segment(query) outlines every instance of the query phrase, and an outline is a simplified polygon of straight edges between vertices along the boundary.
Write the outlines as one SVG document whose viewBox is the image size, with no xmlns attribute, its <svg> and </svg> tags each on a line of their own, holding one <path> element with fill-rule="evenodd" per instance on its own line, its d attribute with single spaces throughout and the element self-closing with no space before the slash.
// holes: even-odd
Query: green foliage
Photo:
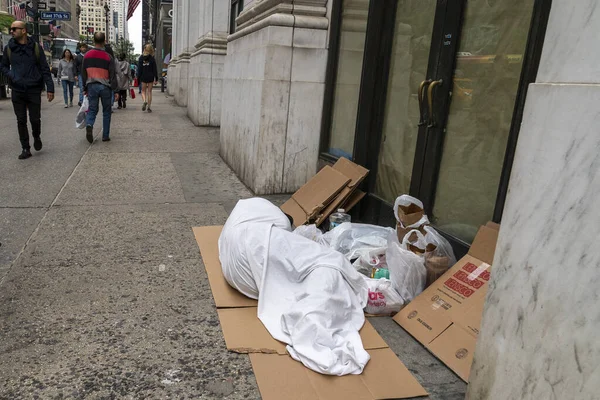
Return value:
<svg viewBox="0 0 600 400">
<path fill-rule="evenodd" d="M 134 47 L 133 43 L 128 40 L 120 38 L 119 37 L 115 50 L 116 55 L 125 54 L 125 60 L 126 58 L 130 63 L 134 56 L 135 47 Z"/>
<path fill-rule="evenodd" d="M 15 20 L 13 16 L 8 14 L 0 14 L 0 31 L 4 33 L 9 33 L 9 29 L 11 25 Z"/>
</svg>

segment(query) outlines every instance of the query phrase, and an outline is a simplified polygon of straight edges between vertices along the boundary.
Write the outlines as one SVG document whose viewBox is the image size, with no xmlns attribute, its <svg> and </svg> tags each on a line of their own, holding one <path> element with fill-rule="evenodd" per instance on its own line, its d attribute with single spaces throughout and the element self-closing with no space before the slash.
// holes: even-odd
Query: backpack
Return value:
<svg viewBox="0 0 600 400">
<path fill-rule="evenodd" d="M 34 44 L 34 51 L 36 59 L 36 63 L 39 67 L 40 65 L 40 56 L 41 58 L 39 45 L 36 41 Z M 11 58 L 11 52 L 12 54 L 10 47 L 7 46 L 7 52 L 9 60 L 9 64 L 10 62 L 12 65 Z"/>
</svg>

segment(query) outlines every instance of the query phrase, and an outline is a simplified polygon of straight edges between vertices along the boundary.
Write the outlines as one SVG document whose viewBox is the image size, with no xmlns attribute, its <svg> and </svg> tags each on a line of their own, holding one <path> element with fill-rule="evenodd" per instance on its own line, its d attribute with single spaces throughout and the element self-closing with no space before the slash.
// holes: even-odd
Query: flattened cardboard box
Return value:
<svg viewBox="0 0 600 400">
<path fill-rule="evenodd" d="M 350 197 L 363 180 L 365 179 L 369 172 L 366 168 L 356 164 L 345 158 L 341 157 L 333 166 L 333 169 L 341 173 L 351 179 L 347 184 L 324 210 L 316 222 L 317 226 L 321 225 L 328 217 L 331 214 L 341 207 Z M 349 209 L 344 208 L 347 212 Z M 355 202 L 352 206 L 356 204 Z"/>
<path fill-rule="evenodd" d="M 318 219 L 323 211 L 351 180 L 350 178 L 329 166 L 325 166 L 303 186 L 293 194 L 291 198 L 281 206 L 282 211 L 291 216 L 296 227 Z"/>
<path fill-rule="evenodd" d="M 192 228 L 199 247 L 215 302 L 217 308 L 244 307 L 256 307 L 258 302 L 243 295 L 228 284 L 223 275 L 219 258 L 218 245 L 218 239 L 224 226 L 206 226 Z"/>
<path fill-rule="evenodd" d="M 256 377 L 262 400 L 376 400 L 409 398 L 426 396 L 427 393 L 397 357 L 390 348 L 380 349 L 368 350 L 371 358 L 361 375 L 332 376 L 319 374 L 305 367 L 300 363 L 287 356 L 257 353 L 249 354 Z"/>
<path fill-rule="evenodd" d="M 215 301 L 227 348 L 233 351 L 250 353 L 250 357 L 263 400 L 279 399 L 336 399 L 351 400 L 355 399 L 376 400 L 420 397 L 428 394 L 392 351 L 367 320 L 360 332 L 364 347 L 372 357 L 362 375 L 349 375 L 341 377 L 321 375 L 310 370 L 286 354 L 285 344 L 273 339 L 257 317 L 257 302 L 244 296 L 229 286 L 222 275 L 220 262 L 218 256 L 218 238 L 222 230 L 222 226 L 192 228 L 199 246 Z"/>
<path fill-rule="evenodd" d="M 231 351 L 241 353 L 255 353 L 278 354 L 283 355 L 287 354 L 286 348 L 286 344 L 278 341 L 271 336 L 257 316 L 257 308 L 253 307 L 247 307 L 243 308 L 239 308 L 217 309 L 227 348 Z M 360 332 L 363 345 L 366 350 L 385 348 L 388 346 L 367 319 Z"/>
<path fill-rule="evenodd" d="M 498 226 L 495 224 L 481 227 L 467 255 L 462 258 L 441 277 L 397 314 L 393 319 L 463 379 L 468 382 L 477 336 L 479 332 L 486 292 L 498 234 Z"/>
</svg>

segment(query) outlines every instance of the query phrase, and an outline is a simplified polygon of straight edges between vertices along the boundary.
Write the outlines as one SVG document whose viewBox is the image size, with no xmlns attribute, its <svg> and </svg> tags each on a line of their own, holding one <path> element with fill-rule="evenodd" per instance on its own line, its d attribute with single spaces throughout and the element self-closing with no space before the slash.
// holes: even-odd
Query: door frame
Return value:
<svg viewBox="0 0 600 400">
<path fill-rule="evenodd" d="M 388 83 L 389 71 L 391 60 L 397 4 L 399 0 L 371 0 L 369 7 L 355 131 L 353 161 L 370 169 L 369 175 L 360 188 L 368 193 L 352 213 L 358 220 L 381 225 L 393 226 L 395 222 L 392 206 L 374 194 Z M 535 82 L 541 57 L 552 0 L 535 0 L 525 50 L 509 134 L 492 221 L 500 223 L 505 202 L 529 84 Z M 331 26 L 320 144 L 320 159 L 326 163 L 334 163 L 338 158 L 327 152 L 329 146 L 339 54 L 343 0 L 332 0 Z M 428 133 L 424 135 L 420 133 L 417 143 L 410 194 L 425 198 L 426 211 L 431 213 L 437 180 L 437 171 L 424 171 L 424 160 L 429 156 L 425 154 L 427 147 L 432 151 L 441 151 L 443 147 L 443 133 Z M 440 54 L 441 41 L 434 40 L 441 37 L 447 9 L 459 4 L 462 9 L 452 46 L 454 55 L 459 47 L 465 0 L 454 2 L 438 0 L 434 21 L 430 54 Z M 466 253 L 470 244 L 441 232 L 448 238 L 459 255 Z M 421 183 L 424 172 L 427 176 L 425 186 L 412 184 L 417 176 Z M 427 76 L 430 76 L 432 65 L 440 63 L 430 56 Z M 454 56 L 450 68 L 450 74 L 454 73 L 456 61 Z M 435 146 L 428 145 L 427 140 L 436 140 Z M 445 121 L 440 121 L 440 126 L 445 125 Z"/>
</svg>

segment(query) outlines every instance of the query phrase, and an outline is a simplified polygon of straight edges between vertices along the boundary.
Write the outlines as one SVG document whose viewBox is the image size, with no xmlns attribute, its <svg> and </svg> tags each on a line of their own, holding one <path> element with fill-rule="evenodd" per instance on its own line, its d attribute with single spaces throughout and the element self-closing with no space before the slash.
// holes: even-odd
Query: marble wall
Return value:
<svg viewBox="0 0 600 400">
<path fill-rule="evenodd" d="M 316 172 L 327 57 L 327 30 L 328 26 L 326 1 L 296 1 L 293 6 L 286 1 L 271 1 L 255 2 L 238 17 L 238 31 L 229 37 L 224 69 L 221 124 L 221 155 L 248 187 L 258 194 L 294 192 Z"/>
<path fill-rule="evenodd" d="M 594 399 L 600 398 L 600 341 L 597 337 L 600 327 L 600 245 L 600 132 L 600 84 L 596 38 L 600 36 L 600 10 L 594 0 L 584 0 L 576 3 L 566 0 L 554 0 L 545 40 L 543 54 L 536 84 L 530 85 L 511 178 L 480 334 L 474 358 L 467 398 L 472 400 L 491 399 Z"/>
<path fill-rule="evenodd" d="M 175 56 L 169 68 L 168 93 L 173 96 L 177 104 L 187 108 L 188 116 L 197 125 L 220 126 L 220 121 L 223 66 L 227 47 L 227 35 L 229 23 L 229 1 L 213 0 L 175 0 L 173 7 L 174 11 L 173 26 L 173 52 Z"/>
<path fill-rule="evenodd" d="M 188 76 L 188 115 L 194 124 L 205 126 L 220 126 L 221 112 L 224 62 L 227 51 L 227 40 L 230 8 L 228 1 L 198 0 L 194 5 L 200 17 L 197 25 L 195 50 L 191 55 Z"/>
</svg>

